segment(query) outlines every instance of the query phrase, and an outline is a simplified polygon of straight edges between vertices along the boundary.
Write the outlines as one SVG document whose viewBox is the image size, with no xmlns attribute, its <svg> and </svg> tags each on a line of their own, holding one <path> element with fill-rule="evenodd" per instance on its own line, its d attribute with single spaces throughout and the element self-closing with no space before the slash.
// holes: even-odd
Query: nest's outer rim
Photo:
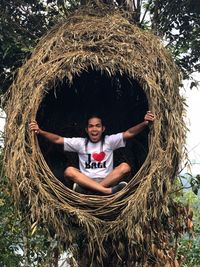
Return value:
<svg viewBox="0 0 200 267">
<path fill-rule="evenodd" d="M 113 232 L 125 228 L 130 230 L 133 226 L 135 221 L 144 221 L 151 213 L 157 215 L 156 209 L 162 199 L 164 204 L 161 212 L 167 213 L 167 194 L 163 194 L 163 186 L 169 192 L 171 188 L 171 182 L 176 174 L 179 162 L 183 154 L 183 146 L 185 142 L 185 129 L 183 120 L 184 102 L 179 93 L 180 74 L 169 55 L 158 38 L 151 34 L 143 31 L 130 23 L 119 14 L 113 13 L 102 21 L 99 17 L 78 15 L 72 16 L 65 22 L 56 27 L 40 41 L 32 56 L 21 68 L 15 81 L 11 87 L 10 98 L 6 109 L 7 115 L 5 135 L 5 161 L 6 173 L 12 184 L 16 199 L 20 196 L 25 195 L 30 206 L 33 220 L 45 219 L 56 226 L 63 211 L 70 216 L 75 216 L 77 221 L 95 234 L 94 228 L 104 224 L 105 233 Z M 73 82 L 73 76 L 90 68 L 102 71 L 111 76 L 118 72 L 125 73 L 132 78 L 137 79 L 147 95 L 150 108 L 156 115 L 156 120 L 149 136 L 149 154 L 141 168 L 125 189 L 115 195 L 107 197 L 92 196 L 88 199 L 64 187 L 54 176 L 44 160 L 39 148 L 37 139 L 28 129 L 28 123 L 34 119 L 45 92 L 51 89 L 57 78 L 61 80 L 66 77 L 69 82 Z M 58 229 L 64 236 L 67 220 Z M 104 220 L 104 216 L 112 218 L 116 211 L 118 215 L 114 221 Z M 132 191 L 136 181 L 141 180 L 142 176 L 142 181 L 135 192 Z M 155 207 L 147 208 L 150 201 L 155 202 Z M 124 216 L 132 218 L 124 221 Z M 96 39 L 90 38 L 92 33 Z M 167 130 L 162 127 L 166 124 Z"/>
</svg>

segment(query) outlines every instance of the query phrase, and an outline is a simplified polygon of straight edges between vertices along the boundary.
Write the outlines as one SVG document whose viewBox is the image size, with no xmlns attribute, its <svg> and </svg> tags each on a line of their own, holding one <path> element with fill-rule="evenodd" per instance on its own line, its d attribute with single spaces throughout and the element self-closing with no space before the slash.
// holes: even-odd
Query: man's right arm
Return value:
<svg viewBox="0 0 200 267">
<path fill-rule="evenodd" d="M 35 132 L 34 133 L 42 136 L 51 142 L 55 144 L 64 144 L 64 137 L 62 137 L 56 134 L 45 131 L 39 128 L 39 127 L 36 121 L 32 121 L 29 125 L 31 131 Z"/>
</svg>

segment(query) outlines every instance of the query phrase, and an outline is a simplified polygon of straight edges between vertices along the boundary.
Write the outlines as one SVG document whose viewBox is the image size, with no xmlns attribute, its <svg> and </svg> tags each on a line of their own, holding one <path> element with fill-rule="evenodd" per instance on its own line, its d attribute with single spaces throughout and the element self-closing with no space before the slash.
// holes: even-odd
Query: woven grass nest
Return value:
<svg viewBox="0 0 200 267">
<path fill-rule="evenodd" d="M 179 94 L 180 74 L 169 54 L 156 36 L 133 25 L 124 17 L 120 13 L 114 12 L 105 15 L 76 12 L 54 28 L 45 36 L 40 41 L 30 57 L 20 69 L 10 91 L 9 101 L 6 108 L 7 116 L 5 135 L 5 159 L 6 175 L 10 180 L 16 200 L 25 211 L 30 215 L 32 224 L 44 222 L 55 231 L 60 238 L 71 244 L 77 237 L 77 227 L 87 236 L 90 251 L 98 250 L 98 261 L 105 252 L 104 241 L 111 237 L 119 258 L 124 259 L 119 247 L 123 244 L 123 240 L 127 240 L 128 251 L 134 251 L 137 264 L 132 266 L 151 266 L 148 258 L 158 258 L 160 263 L 165 259 L 157 256 L 155 248 L 165 251 L 169 250 L 168 242 L 177 222 L 177 209 L 170 199 L 173 181 L 177 173 L 179 163 L 183 155 L 183 147 L 185 140 L 185 128 L 183 120 L 184 102 Z M 148 146 L 148 152 L 140 167 L 129 181 L 128 186 L 116 194 L 110 196 L 84 195 L 74 192 L 57 177 L 48 162 L 48 157 L 55 157 L 50 154 L 43 152 L 50 146 L 42 147 L 43 142 L 30 132 L 28 125 L 31 120 L 39 120 L 41 126 L 62 135 L 64 123 L 73 134 L 80 134 L 79 130 L 84 113 L 83 107 L 92 99 L 87 97 L 92 94 L 94 87 L 93 80 L 95 80 L 98 88 L 98 78 L 108 82 L 109 86 L 103 89 L 105 102 L 107 98 L 106 89 L 110 95 L 109 87 L 115 88 L 116 82 L 121 83 L 117 92 L 123 94 L 127 87 L 121 81 L 129 82 L 129 93 L 137 89 L 135 100 L 142 94 L 143 103 L 140 107 L 134 106 L 138 121 L 142 119 L 144 111 L 148 108 L 156 115 L 156 121 L 147 134 Z M 71 94 L 80 94 L 81 101 L 75 103 Z M 90 83 L 90 91 L 85 99 L 84 94 Z M 119 124 L 120 118 L 113 115 L 113 119 Z M 76 116 L 80 119 L 75 124 L 72 119 Z M 63 95 L 69 93 L 70 101 Z M 111 114 L 112 107 L 106 111 Z M 62 99 L 66 100 L 66 105 L 62 103 Z M 130 103 L 123 110 L 130 108 Z M 57 113 L 59 106 L 63 107 Z M 81 102 L 85 100 L 80 109 Z M 128 117 L 134 117 L 133 113 Z"/>
</svg>

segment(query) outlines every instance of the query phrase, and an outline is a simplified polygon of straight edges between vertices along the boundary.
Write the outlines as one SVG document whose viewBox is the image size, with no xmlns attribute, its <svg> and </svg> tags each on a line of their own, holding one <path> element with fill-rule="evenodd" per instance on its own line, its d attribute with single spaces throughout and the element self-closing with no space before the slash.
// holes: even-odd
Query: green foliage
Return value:
<svg viewBox="0 0 200 267">
<path fill-rule="evenodd" d="M 200 188 L 200 175 L 198 175 L 194 176 L 189 173 L 188 173 L 184 174 L 185 175 L 179 177 L 183 188 L 184 188 L 184 184 L 185 184 L 187 188 L 191 188 L 193 193 L 196 195 L 198 195 Z"/>
<path fill-rule="evenodd" d="M 9 185 L 6 181 L 5 177 L 2 175 L 0 182 L 1 191 L 0 192 L 0 219 L 1 217 L 0 224 L 0 266 L 7 267 L 15 266 L 18 267 L 21 260 L 21 255 L 17 253 L 19 246 L 18 248 L 19 228 L 19 220 L 16 220 L 17 214 L 14 208 L 13 207 L 11 198 L 10 193 Z M 2 171 L 2 151 L 0 154 L 0 168 Z"/>
<path fill-rule="evenodd" d="M 179 199 L 184 203 L 189 203 L 192 209 L 193 213 L 193 230 L 190 234 L 186 234 L 180 239 L 179 246 L 179 255 L 183 255 L 184 257 L 183 267 L 190 267 L 199 266 L 200 264 L 200 253 L 199 255 L 200 249 L 200 196 L 198 196 L 191 191 L 193 190 L 189 190 L 185 192 L 184 192 L 183 196 Z"/>
<path fill-rule="evenodd" d="M 31 226 L 29 217 L 24 217 L 17 211 L 12 199 L 9 183 L 5 176 L 1 175 L 0 184 L 1 189 L 0 196 L 0 264 L 1 267 L 20 267 L 24 266 L 29 267 L 41 267 L 50 266 L 54 267 L 57 260 L 58 262 L 58 257 L 53 256 L 58 254 L 62 247 L 56 240 L 50 236 L 48 231 L 41 225 L 37 226 L 38 225 L 32 223 L 32 228 Z M 0 168 L 2 171 L 2 153 L 0 150 Z"/>
<path fill-rule="evenodd" d="M 30 0 L 26 1 L 22 0 L 13 0 L 9 1 L 5 0 L 0 0 L 0 81 L 1 85 L 0 92 L 6 92 L 13 79 L 15 72 L 30 54 L 41 36 L 42 36 L 57 22 L 63 17 L 68 15 L 68 11 L 76 9 L 81 4 L 86 4 L 89 0 L 49 0 L 45 1 L 37 0 Z M 109 1 L 110 5 L 127 9 L 132 13 L 133 22 L 146 29 L 152 29 L 166 41 L 169 48 L 174 56 L 174 59 L 183 71 L 186 78 L 194 71 L 199 71 L 200 67 L 199 63 L 200 49 L 199 43 L 200 39 L 200 22 L 199 18 L 200 10 L 198 3 L 194 0 L 166 0 L 137 0 L 133 0 L 130 3 L 120 0 L 116 1 Z M 102 1 L 108 4 L 107 0 Z"/>
<path fill-rule="evenodd" d="M 152 3 L 151 8 L 152 24 L 155 31 L 164 38 L 168 42 L 168 46 L 174 56 L 176 62 L 180 66 L 184 73 L 186 79 L 193 71 L 200 71 L 199 56 L 200 58 L 200 18 L 199 20 L 200 12 L 200 6 L 197 0 L 193 0 L 153 0 Z"/>
<path fill-rule="evenodd" d="M 21 255 L 17 253 L 19 248 L 18 244 L 19 242 L 19 236 L 20 232 L 19 227 L 19 221 L 15 221 L 16 215 L 16 213 L 11 204 L 9 193 L 4 189 L 0 194 L 0 215 L 1 219 L 0 224 L 0 265 L 3 266 L 9 267 L 10 266 L 19 266 L 19 264 L 22 259 Z M 0 186 L 6 186 L 5 182 L 0 184 L 2 185 Z"/>
<path fill-rule="evenodd" d="M 184 259 L 183 264 L 180 266 L 187 267 L 194 267 L 200 265 L 200 257 L 199 253 L 200 249 L 200 196 L 198 193 L 200 188 L 200 184 L 199 175 L 193 176 L 188 173 L 183 176 L 179 177 L 176 182 L 176 187 L 180 189 L 176 191 L 176 201 L 183 203 L 185 207 L 189 207 L 189 216 L 188 220 L 186 224 L 190 230 L 190 232 L 183 235 L 179 240 L 179 246 L 178 253 L 179 257 Z"/>
<path fill-rule="evenodd" d="M 16 1 L 14 0 L 9 1 L 5 0 L 1 0 L 0 3 L 0 72 L 0 76 L 1 90 L 2 92 L 6 91 L 12 81 L 15 70 L 19 68 L 27 57 L 29 56 L 32 50 L 35 46 L 40 37 L 54 24 L 56 20 L 59 15 L 59 13 L 56 7 L 55 1 L 48 1 L 49 5 L 47 6 L 44 1 L 34 0 L 25 1 L 21 0 Z"/>
</svg>

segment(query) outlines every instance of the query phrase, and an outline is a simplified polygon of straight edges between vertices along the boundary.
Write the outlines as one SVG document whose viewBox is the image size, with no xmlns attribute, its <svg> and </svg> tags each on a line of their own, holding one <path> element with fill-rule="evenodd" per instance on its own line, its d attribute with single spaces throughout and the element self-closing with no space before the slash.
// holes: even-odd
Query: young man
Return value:
<svg viewBox="0 0 200 267">
<path fill-rule="evenodd" d="M 92 116 L 88 119 L 86 128 L 85 128 L 88 138 L 66 138 L 40 129 L 36 121 L 30 122 L 30 130 L 42 136 L 55 144 L 59 144 L 64 146 L 64 151 L 77 152 L 79 157 L 79 169 L 68 165 L 64 172 L 64 176 L 70 179 L 74 182 L 76 188 L 86 188 L 91 191 L 99 192 L 107 195 L 115 193 L 123 188 L 127 184 L 121 181 L 126 174 L 130 172 L 131 168 L 126 162 L 122 163 L 113 169 L 113 151 L 118 148 L 125 146 L 127 140 L 132 138 L 139 133 L 150 123 L 154 122 L 154 116 L 149 110 L 144 117 L 144 121 L 134 126 L 123 132 L 104 137 L 105 127 L 100 117 L 96 116 Z"/>
</svg>

